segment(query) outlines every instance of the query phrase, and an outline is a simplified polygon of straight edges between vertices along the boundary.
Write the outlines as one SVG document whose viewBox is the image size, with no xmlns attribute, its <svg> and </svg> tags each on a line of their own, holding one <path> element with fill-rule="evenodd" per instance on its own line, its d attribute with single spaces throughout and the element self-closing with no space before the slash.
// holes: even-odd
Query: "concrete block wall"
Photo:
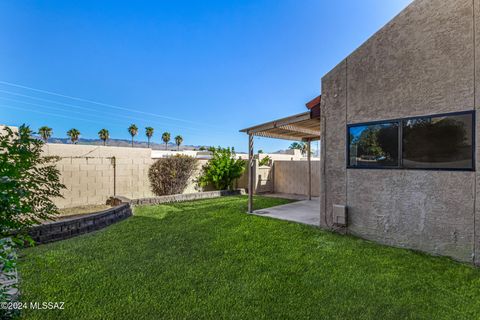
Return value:
<svg viewBox="0 0 480 320">
<path fill-rule="evenodd" d="M 197 180 L 201 174 L 202 170 L 202 168 L 208 161 L 209 160 L 200 159 L 202 160 L 198 160 L 196 169 L 189 180 L 186 188 L 183 193 L 186 194 L 202 192 L 203 190 L 197 184 Z"/>
<path fill-rule="evenodd" d="M 480 209 L 478 199 L 479 181 L 477 172 L 346 169 L 346 125 L 363 122 L 460 111 L 475 110 L 480 104 L 480 37 L 480 0 L 416 0 L 402 12 L 343 61 L 322 79 L 322 127 L 321 208 L 322 226 L 331 224 L 332 204 L 347 205 L 349 210 L 348 232 L 373 240 L 391 245 L 411 248 L 442 255 L 447 255 L 463 261 L 480 263 Z M 477 126 L 477 165 L 478 169 L 480 131 Z"/>
<path fill-rule="evenodd" d="M 56 203 L 59 208 L 65 208 L 86 205 L 104 204 L 107 199 L 113 194 L 114 178 L 114 170 L 111 158 L 84 158 L 62 157 L 57 164 L 57 166 L 61 173 L 61 182 L 67 187 L 61 191 L 64 198 L 56 198 Z"/>
<path fill-rule="evenodd" d="M 67 188 L 61 191 L 64 198 L 56 198 L 55 202 L 59 208 L 68 208 L 89 205 L 105 204 L 108 198 L 116 195 L 131 199 L 150 198 L 155 196 L 151 191 L 148 175 L 149 168 L 157 160 L 151 158 L 151 150 L 143 148 L 108 147 L 80 145 L 48 144 L 44 146 L 44 156 L 58 156 L 61 160 L 56 164 L 61 174 L 61 181 Z M 201 173 L 202 166 L 209 160 L 198 160 L 198 167 L 190 179 L 183 194 L 195 193 L 204 191 L 197 186 L 196 181 Z M 246 174 L 238 180 L 236 187 L 245 188 L 247 184 Z"/>
<path fill-rule="evenodd" d="M 277 193 L 281 193 L 303 195 L 308 195 L 308 161 L 274 161 L 274 191 Z M 317 197 L 319 196 L 320 169 L 320 161 L 312 161 L 311 164 L 312 188 L 312 196 Z"/>
<path fill-rule="evenodd" d="M 3 135 L 5 131 L 3 130 L 7 127 L 8 127 L 14 132 L 18 132 L 18 127 L 11 126 L 7 126 L 2 124 L 0 124 L 0 136 L 2 133 Z"/>
<path fill-rule="evenodd" d="M 60 160 L 57 165 L 61 173 L 61 180 L 67 188 L 62 191 L 64 197 L 54 200 L 59 208 L 66 208 L 79 206 L 104 204 L 108 198 L 114 195 L 114 184 L 116 190 L 116 194 L 131 198 L 140 198 L 153 196 L 148 179 L 148 170 L 153 162 L 150 155 L 150 149 L 136 148 L 94 146 L 82 145 L 48 144 L 44 146 L 44 154 L 50 156 L 59 156 Z M 114 172 L 113 158 L 115 158 L 116 167 Z"/>
<path fill-rule="evenodd" d="M 61 181 L 66 187 L 62 192 L 64 198 L 56 198 L 55 202 L 59 208 L 68 208 L 89 205 L 105 204 L 108 198 L 114 196 L 114 190 L 117 196 L 121 196 L 132 199 L 150 198 L 156 196 L 151 192 L 148 174 L 149 167 L 157 160 L 151 158 L 150 149 L 56 144 L 47 144 L 44 148 L 44 155 L 61 157 L 57 165 L 61 175 Z M 258 168 L 258 173 L 266 179 L 258 179 L 257 192 L 279 192 L 305 195 L 308 193 L 307 180 L 307 161 L 275 161 L 276 169 Z M 197 169 L 190 179 L 186 188 L 184 194 L 196 193 L 205 191 L 198 187 L 196 181 L 201 173 L 202 168 L 209 160 L 199 160 Z M 312 189 L 314 197 L 318 195 L 318 180 L 319 170 L 318 161 L 312 161 Z M 246 188 L 248 183 L 248 175 L 246 171 L 243 176 L 235 182 L 235 188 Z M 275 178 L 272 176 L 275 170 Z M 116 166 L 114 171 L 114 160 Z"/>
</svg>

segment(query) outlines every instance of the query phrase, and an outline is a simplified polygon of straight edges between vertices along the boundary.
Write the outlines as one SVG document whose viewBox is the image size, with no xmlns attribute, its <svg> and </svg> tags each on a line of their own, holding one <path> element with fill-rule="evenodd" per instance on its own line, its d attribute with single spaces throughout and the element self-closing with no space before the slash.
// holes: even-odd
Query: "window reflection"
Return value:
<svg viewBox="0 0 480 320">
<path fill-rule="evenodd" d="M 399 165 L 398 153 L 399 145 L 399 125 L 396 121 L 376 124 L 355 126 L 349 127 L 349 144 L 350 152 L 349 165 L 360 167 L 376 167 L 380 166 L 395 167 Z"/>
<path fill-rule="evenodd" d="M 403 123 L 403 166 L 410 168 L 473 168 L 472 150 L 473 146 L 472 138 L 473 118 L 471 114 L 435 117 L 428 117 L 406 120 Z"/>
</svg>

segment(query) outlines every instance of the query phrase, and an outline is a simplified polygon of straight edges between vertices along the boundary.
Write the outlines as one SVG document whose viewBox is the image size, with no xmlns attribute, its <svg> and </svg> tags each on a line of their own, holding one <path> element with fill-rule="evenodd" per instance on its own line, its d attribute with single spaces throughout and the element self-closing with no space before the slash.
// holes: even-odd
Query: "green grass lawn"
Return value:
<svg viewBox="0 0 480 320">
<path fill-rule="evenodd" d="M 135 216 L 101 231 L 60 242 L 24 250 L 20 265 L 22 301 L 65 301 L 65 310 L 27 310 L 22 315 L 29 319 L 216 319 L 221 318 L 254 319 L 264 318 L 301 319 L 476 319 L 480 317 L 480 270 L 443 258 L 434 257 L 406 250 L 382 246 L 352 237 L 337 235 L 313 227 L 244 214 L 246 210 L 246 197 L 239 196 L 191 202 L 135 208 Z M 255 201 L 257 208 L 284 204 L 287 200 L 257 197 Z"/>
</svg>

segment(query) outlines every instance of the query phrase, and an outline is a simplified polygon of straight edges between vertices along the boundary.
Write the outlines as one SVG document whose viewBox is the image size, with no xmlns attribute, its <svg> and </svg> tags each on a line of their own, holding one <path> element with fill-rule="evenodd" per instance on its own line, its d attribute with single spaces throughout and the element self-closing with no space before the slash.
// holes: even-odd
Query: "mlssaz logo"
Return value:
<svg viewBox="0 0 480 320">
<path fill-rule="evenodd" d="M 0 303 L 0 309 L 7 310 L 20 310 L 24 309 L 45 310 L 53 310 L 55 309 L 60 310 L 64 310 L 64 302 L 4 302 Z"/>
<path fill-rule="evenodd" d="M 30 309 L 41 310 L 52 310 L 56 309 L 60 310 L 64 310 L 64 302 L 30 302 Z"/>
</svg>

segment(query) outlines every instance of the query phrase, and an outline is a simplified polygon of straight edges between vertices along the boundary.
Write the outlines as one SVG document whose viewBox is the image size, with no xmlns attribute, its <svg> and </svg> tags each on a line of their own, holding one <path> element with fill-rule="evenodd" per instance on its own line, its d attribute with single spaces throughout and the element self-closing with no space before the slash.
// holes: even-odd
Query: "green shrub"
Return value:
<svg viewBox="0 0 480 320">
<path fill-rule="evenodd" d="M 15 246 L 21 245 L 26 241 L 32 243 L 32 239 L 27 235 L 28 226 L 53 218 L 58 213 L 58 209 L 53 202 L 51 198 L 62 197 L 60 192 L 65 186 L 60 181 L 60 173 L 55 164 L 57 157 L 45 157 L 41 155 L 44 142 L 32 137 L 32 132 L 28 126 L 22 125 L 16 133 L 7 127 L 0 135 L 0 270 L 2 274 L 7 274 L 15 270 L 16 264 Z M 8 299 L 6 295 L 7 287 L 0 291 L 0 298 L 4 301 Z"/>
<path fill-rule="evenodd" d="M 266 156 L 260 160 L 259 161 L 259 166 L 270 166 L 271 160 L 272 160 L 270 156 L 266 155 L 268 156 Z"/>
<path fill-rule="evenodd" d="M 0 237 L 9 236 L 12 230 L 24 231 L 27 227 L 45 220 L 50 219 L 58 213 L 58 209 L 53 202 L 51 198 L 62 197 L 60 190 L 66 187 L 60 183 L 60 173 L 55 164 L 57 157 L 44 157 L 41 153 L 44 142 L 32 137 L 32 133 L 28 126 L 22 125 L 18 132 L 14 132 L 9 128 L 5 128 L 5 133 L 0 135 Z"/>
<path fill-rule="evenodd" d="M 217 148 L 211 148 L 212 158 L 204 165 L 202 174 L 198 180 L 199 185 L 202 187 L 212 185 L 215 189 L 220 190 L 232 189 L 234 180 L 240 178 L 245 170 L 246 162 L 240 159 L 235 159 L 236 155 L 233 148 L 223 148 L 219 147 Z"/>
<path fill-rule="evenodd" d="M 197 167 L 197 160 L 193 157 L 182 155 L 178 155 L 170 157 L 159 159 L 149 168 L 149 178 L 152 190 L 152 192 L 158 196 L 166 195 L 179 194 L 183 193 L 188 183 L 188 181 Z"/>
</svg>

